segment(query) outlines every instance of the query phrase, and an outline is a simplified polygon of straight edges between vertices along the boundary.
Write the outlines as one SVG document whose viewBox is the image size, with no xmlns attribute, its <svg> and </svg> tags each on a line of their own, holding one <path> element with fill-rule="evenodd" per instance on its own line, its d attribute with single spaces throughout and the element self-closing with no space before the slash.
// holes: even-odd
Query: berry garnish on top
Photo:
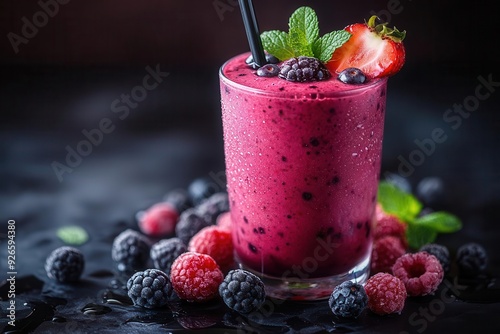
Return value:
<svg viewBox="0 0 500 334">
<path fill-rule="evenodd" d="M 307 82 L 328 79 L 331 75 L 323 64 L 330 60 L 333 52 L 350 38 L 350 34 L 344 30 L 333 31 L 320 37 L 319 32 L 318 18 L 314 10 L 309 7 L 299 7 L 291 16 L 289 20 L 289 32 L 274 30 L 268 31 L 261 33 L 261 38 L 264 49 L 280 61 L 296 62 L 293 64 L 282 64 L 279 77 L 290 81 L 301 82 Z M 304 66 L 298 64 L 301 58 L 308 59 Z M 260 76 L 272 76 L 270 75 L 263 75 L 266 71 L 260 71 Z M 291 68 L 294 64 L 296 68 Z"/>
<path fill-rule="evenodd" d="M 364 73 L 359 69 L 357 68 L 351 67 L 345 69 L 339 73 L 338 79 L 343 82 L 349 84 L 361 84 L 365 82 L 366 81 L 366 77 Z"/>
<path fill-rule="evenodd" d="M 387 23 L 376 24 L 377 17 L 373 16 L 365 23 L 357 23 L 347 26 L 345 29 L 351 36 L 347 42 L 335 50 L 326 65 L 331 72 L 341 73 L 344 69 L 354 67 L 360 69 L 369 78 L 379 78 L 393 75 L 401 69 L 405 61 L 405 49 L 402 42 L 407 32 L 387 27 Z"/>
<path fill-rule="evenodd" d="M 295 57 L 283 62 L 280 67 L 279 76 L 280 78 L 285 79 L 289 81 L 300 82 L 305 82 L 326 80 L 330 77 L 330 73 L 322 63 L 318 59 L 310 57 L 301 56 L 296 58 Z"/>
</svg>

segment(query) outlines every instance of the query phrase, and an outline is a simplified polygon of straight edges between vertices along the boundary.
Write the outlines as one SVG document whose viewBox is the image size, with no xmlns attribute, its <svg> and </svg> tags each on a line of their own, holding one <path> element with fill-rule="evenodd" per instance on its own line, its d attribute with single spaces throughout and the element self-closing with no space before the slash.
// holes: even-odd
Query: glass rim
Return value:
<svg viewBox="0 0 500 334">
<path fill-rule="evenodd" d="M 307 97 L 312 94 L 319 94 L 316 92 L 312 92 L 298 96 L 299 95 L 285 91 L 283 92 L 271 91 L 258 88 L 252 87 L 236 82 L 225 75 L 223 70 L 227 64 L 236 58 L 247 53 L 242 53 L 244 54 L 237 55 L 225 61 L 219 69 L 219 77 L 224 83 L 241 90 L 253 93 L 257 95 L 264 95 L 285 98 L 302 98 Z M 352 88 L 340 91 L 328 91 L 319 93 L 322 98 L 342 97 L 354 95 L 362 92 L 374 87 L 377 87 L 387 83 L 388 77 L 381 77 L 383 78 L 373 79 L 370 83 L 359 85 L 352 85 Z M 313 82 L 308 82 L 308 84 L 320 83 L 317 81 L 311 81 Z M 304 83 L 296 83 L 300 85 Z"/>
</svg>

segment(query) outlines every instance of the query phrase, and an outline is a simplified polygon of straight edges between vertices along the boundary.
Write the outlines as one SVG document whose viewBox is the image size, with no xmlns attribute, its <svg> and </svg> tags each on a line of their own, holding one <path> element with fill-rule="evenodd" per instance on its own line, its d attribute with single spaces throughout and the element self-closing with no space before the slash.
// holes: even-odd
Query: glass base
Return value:
<svg viewBox="0 0 500 334">
<path fill-rule="evenodd" d="M 361 284 L 365 283 L 369 277 L 370 271 L 370 255 L 365 260 L 349 271 L 345 273 L 332 276 L 306 279 L 295 278 L 287 281 L 277 277 L 268 276 L 249 268 L 238 262 L 240 268 L 251 272 L 261 278 L 265 286 L 266 295 L 271 298 L 286 300 L 295 300 L 308 301 L 329 299 L 334 287 L 345 281 L 350 281 Z"/>
</svg>

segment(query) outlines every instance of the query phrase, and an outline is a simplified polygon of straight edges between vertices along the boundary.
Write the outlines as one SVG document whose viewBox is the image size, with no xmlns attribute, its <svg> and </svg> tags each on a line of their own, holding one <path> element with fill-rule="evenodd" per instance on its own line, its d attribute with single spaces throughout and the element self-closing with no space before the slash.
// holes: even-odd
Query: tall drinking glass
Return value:
<svg viewBox="0 0 500 334">
<path fill-rule="evenodd" d="M 221 101 L 227 183 L 233 227 L 233 239 L 237 264 L 263 278 L 268 295 L 275 298 L 311 300 L 327 298 L 337 284 L 350 279 L 361 283 L 368 279 L 372 244 L 372 230 L 381 160 L 387 79 L 372 80 L 360 85 L 347 85 L 333 77 L 324 81 L 304 83 L 291 82 L 275 77 L 260 77 L 244 62 L 249 54 L 242 54 L 231 59 L 222 66 L 220 72 Z"/>
</svg>

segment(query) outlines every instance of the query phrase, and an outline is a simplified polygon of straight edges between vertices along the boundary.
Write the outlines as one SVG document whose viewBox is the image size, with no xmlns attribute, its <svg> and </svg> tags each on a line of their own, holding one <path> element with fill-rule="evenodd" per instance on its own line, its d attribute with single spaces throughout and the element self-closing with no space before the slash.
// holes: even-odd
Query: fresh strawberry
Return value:
<svg viewBox="0 0 500 334">
<path fill-rule="evenodd" d="M 339 48 L 335 50 L 330 61 L 326 65 L 329 70 L 333 73 L 339 73 L 344 69 L 353 67 L 361 70 L 369 78 L 379 78 L 393 75 L 401 69 L 405 61 L 405 50 L 402 41 L 406 35 L 405 31 L 400 32 L 396 28 L 392 29 L 387 27 L 387 23 L 376 24 L 377 16 L 372 16 L 367 23 L 358 23 L 347 26 L 345 30 L 352 34 L 350 39 Z"/>
</svg>

